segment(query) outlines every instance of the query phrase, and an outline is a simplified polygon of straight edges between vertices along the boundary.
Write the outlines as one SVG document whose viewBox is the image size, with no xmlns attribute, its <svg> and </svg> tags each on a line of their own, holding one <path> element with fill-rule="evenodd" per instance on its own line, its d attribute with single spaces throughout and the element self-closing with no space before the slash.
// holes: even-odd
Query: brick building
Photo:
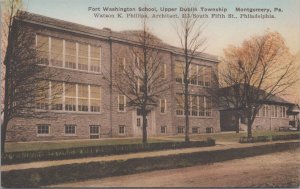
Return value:
<svg viewBox="0 0 300 189">
<path fill-rule="evenodd" d="M 117 69 L 120 63 L 129 63 L 133 58 L 128 49 L 136 42 L 128 36 L 131 32 L 114 32 L 107 28 L 98 29 L 47 17 L 30 13 L 21 19 L 16 16 L 14 24 L 19 24 L 25 31 L 30 30 L 27 35 L 35 35 L 35 41 L 32 45 L 37 51 L 41 66 L 48 66 L 58 75 L 54 78 L 50 78 L 49 82 L 48 99 L 41 100 L 36 102 L 36 111 L 48 111 L 55 114 L 55 119 L 21 118 L 14 118 L 9 123 L 7 133 L 7 141 L 59 140 L 64 139 L 94 139 L 108 137 L 133 137 L 142 135 L 141 120 L 138 110 L 126 105 L 126 97 L 113 90 L 105 78 L 105 73 L 110 73 Z M 182 73 L 183 55 L 181 49 L 165 44 L 158 46 L 162 56 L 162 68 L 166 78 L 170 79 L 170 89 L 162 95 L 158 106 L 152 110 L 148 116 L 148 135 L 169 135 L 184 134 L 184 118 L 182 106 L 183 101 L 177 100 L 182 92 Z M 190 73 L 191 104 L 190 115 L 190 133 L 216 132 L 220 130 L 219 112 L 206 90 L 215 86 L 212 75 L 217 72 L 218 61 L 216 56 L 201 53 L 194 57 Z M 51 95 L 55 91 L 61 91 L 54 100 Z"/>
</svg>

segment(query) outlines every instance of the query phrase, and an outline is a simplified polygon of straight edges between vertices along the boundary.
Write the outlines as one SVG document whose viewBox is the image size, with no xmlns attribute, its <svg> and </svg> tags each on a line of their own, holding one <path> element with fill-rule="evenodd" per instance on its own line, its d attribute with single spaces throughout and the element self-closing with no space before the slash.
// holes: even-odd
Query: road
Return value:
<svg viewBox="0 0 300 189">
<path fill-rule="evenodd" d="M 73 183 L 69 183 L 57 185 L 54 187 L 135 187 L 300 187 L 300 149 L 264 155 L 227 161 L 213 164 L 196 166 L 184 168 L 155 171 L 137 174 L 99 179 Z"/>
</svg>

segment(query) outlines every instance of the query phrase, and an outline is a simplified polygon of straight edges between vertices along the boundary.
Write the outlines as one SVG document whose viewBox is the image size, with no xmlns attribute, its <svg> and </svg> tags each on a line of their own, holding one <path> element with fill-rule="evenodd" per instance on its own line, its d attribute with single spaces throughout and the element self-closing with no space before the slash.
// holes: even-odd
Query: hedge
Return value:
<svg viewBox="0 0 300 189">
<path fill-rule="evenodd" d="M 273 135 L 269 137 L 270 136 L 264 136 L 248 137 L 241 137 L 240 139 L 240 143 L 245 143 L 262 142 L 272 141 L 285 140 L 289 140 L 300 139 L 300 133 L 296 133 L 298 134 L 279 135 Z"/>
<path fill-rule="evenodd" d="M 77 164 L 78 163 L 42 168 L 36 168 L 21 170 L 6 171 L 2 173 L 2 187 L 25 188 L 30 188 L 70 182 L 77 182 L 89 179 L 97 179 L 107 177 L 125 175 L 150 171 L 185 167 L 229 160 L 249 157 L 271 153 L 278 152 L 299 148 L 300 144 L 299 142 L 289 142 L 287 143 L 279 143 L 248 147 L 227 149 L 223 150 L 207 151 L 196 152 L 185 154 L 179 154 L 164 156 L 140 158 L 137 158 L 125 160 L 118 160 L 106 162 L 93 162 Z"/>
<path fill-rule="evenodd" d="M 216 140 L 209 138 L 205 141 L 178 142 L 149 143 L 145 144 L 140 143 L 138 144 L 114 145 L 93 146 L 89 147 L 81 147 L 62 149 L 49 150 L 35 151 L 9 152 L 2 155 L 2 164 L 13 164 L 29 162 L 37 161 L 50 160 L 57 160 L 78 158 L 112 155 L 131 153 L 147 151 L 152 151 L 170 149 L 176 149 L 193 147 L 197 147 L 214 146 Z"/>
</svg>

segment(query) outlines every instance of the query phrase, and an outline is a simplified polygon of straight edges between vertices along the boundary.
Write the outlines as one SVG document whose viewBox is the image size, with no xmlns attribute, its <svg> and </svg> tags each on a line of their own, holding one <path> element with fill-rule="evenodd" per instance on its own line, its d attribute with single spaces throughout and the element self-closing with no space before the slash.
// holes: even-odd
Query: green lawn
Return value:
<svg viewBox="0 0 300 189">
<path fill-rule="evenodd" d="M 128 138 L 124 139 L 111 139 L 89 140 L 84 140 L 60 141 L 38 142 L 26 142 L 22 143 L 22 142 L 18 143 L 12 142 L 6 143 L 6 152 L 27 151 L 39 150 L 58 149 L 77 147 L 94 146 L 104 145 L 125 144 L 132 144 L 141 143 L 142 139 L 140 138 Z M 243 132 L 243 133 L 223 132 L 221 133 L 202 134 L 194 135 L 190 135 L 191 140 L 205 140 L 209 137 L 213 138 L 218 142 L 238 142 L 241 136 L 247 136 L 247 133 Z M 177 136 L 155 137 L 151 137 L 147 139 L 149 143 L 163 142 L 178 141 L 184 141 L 184 135 Z M 253 132 L 253 136 L 258 136 L 265 135 L 263 136 L 280 135 L 293 134 L 300 133 L 299 131 L 295 132 L 295 131 L 286 132 L 270 131 L 266 131 L 262 132 Z"/>
</svg>

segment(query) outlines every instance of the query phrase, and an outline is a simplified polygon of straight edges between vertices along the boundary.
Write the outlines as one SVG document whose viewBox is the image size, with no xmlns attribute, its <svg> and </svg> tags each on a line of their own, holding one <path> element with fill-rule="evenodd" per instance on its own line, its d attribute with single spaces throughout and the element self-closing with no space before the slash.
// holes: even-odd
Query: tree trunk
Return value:
<svg viewBox="0 0 300 189">
<path fill-rule="evenodd" d="M 143 113 L 143 143 L 146 144 L 147 142 L 147 115 L 146 117 L 145 113 Z"/>
<path fill-rule="evenodd" d="M 247 127 L 247 134 L 248 138 L 252 138 L 252 128 L 253 120 L 252 122 L 250 118 L 248 118 Z"/>
<path fill-rule="evenodd" d="M 237 113 L 236 112 L 235 117 L 236 131 L 236 133 L 239 133 L 239 114 Z"/>
<path fill-rule="evenodd" d="M 189 142 L 190 141 L 189 134 L 189 114 L 188 110 L 189 112 L 188 99 L 188 86 L 187 79 L 185 79 L 185 92 L 184 99 L 185 97 L 184 101 L 185 107 L 184 105 L 185 121 L 185 126 L 186 124 L 185 131 L 185 142 Z"/>
</svg>

